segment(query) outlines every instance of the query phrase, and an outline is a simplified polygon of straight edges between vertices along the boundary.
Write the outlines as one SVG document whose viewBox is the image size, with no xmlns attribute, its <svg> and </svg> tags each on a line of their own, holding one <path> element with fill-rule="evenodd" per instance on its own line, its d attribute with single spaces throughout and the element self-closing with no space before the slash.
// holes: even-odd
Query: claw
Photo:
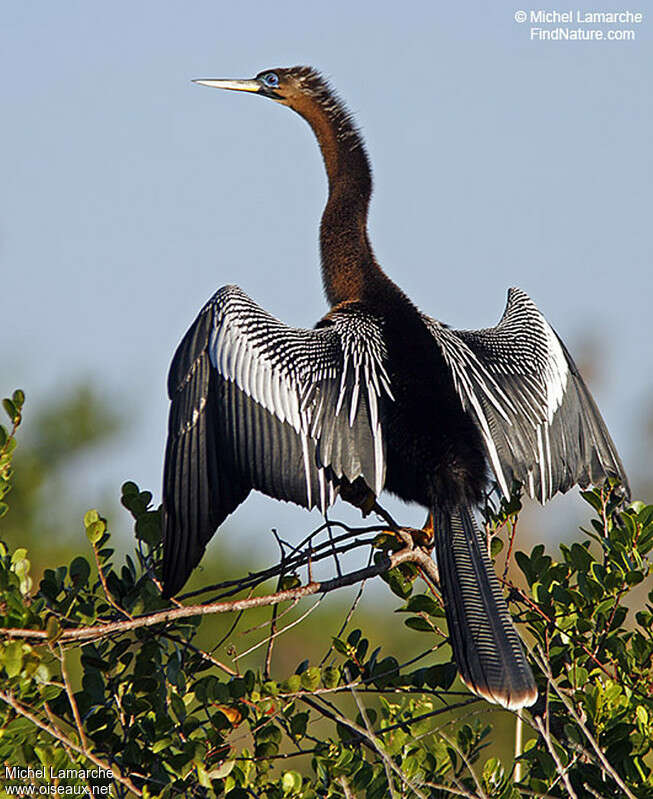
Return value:
<svg viewBox="0 0 653 799">
<path fill-rule="evenodd" d="M 408 543 L 409 538 L 413 548 L 420 548 L 429 551 L 433 548 L 434 541 L 432 529 L 421 529 L 401 526 L 386 529 L 382 533 L 396 538 L 405 547 Z"/>
</svg>

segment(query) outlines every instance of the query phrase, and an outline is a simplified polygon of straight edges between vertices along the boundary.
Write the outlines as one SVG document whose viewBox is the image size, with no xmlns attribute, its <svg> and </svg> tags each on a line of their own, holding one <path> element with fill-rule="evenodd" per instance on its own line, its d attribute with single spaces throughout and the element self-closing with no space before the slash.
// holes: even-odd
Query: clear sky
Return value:
<svg viewBox="0 0 653 799">
<path fill-rule="evenodd" d="M 326 311 L 318 269 L 317 230 L 326 187 L 318 151 L 307 125 L 290 111 L 258 97 L 220 92 L 190 84 L 196 77 L 250 77 L 263 68 L 308 63 L 326 72 L 357 116 L 376 172 L 369 231 L 380 263 L 425 311 L 455 326 L 469 328 L 493 325 L 502 313 L 509 285 L 526 289 L 574 352 L 590 339 L 601 363 L 590 385 L 629 468 L 650 462 L 640 430 L 650 406 L 653 279 L 651 273 L 653 103 L 651 97 L 653 13 L 645 15 L 632 42 L 530 42 L 530 23 L 516 23 L 514 3 L 355 2 L 222 2 L 18 0 L 2 4 L 2 192 L 0 198 L 0 265 L 3 297 L 0 393 L 22 385 L 33 403 L 41 402 L 79 375 L 90 375 L 133 421 L 131 436 L 88 470 L 86 480 L 117 485 L 129 477 L 158 493 L 167 414 L 165 377 L 174 348 L 202 305 L 221 284 L 236 283 L 267 309 L 291 324 L 310 326 Z M 250 499 L 236 522 L 254 526 L 266 506 Z M 270 524 L 298 518 L 278 503 L 265 512 Z M 401 517 L 418 522 L 421 511 Z M 559 0 L 556 9 L 575 8 Z"/>
</svg>

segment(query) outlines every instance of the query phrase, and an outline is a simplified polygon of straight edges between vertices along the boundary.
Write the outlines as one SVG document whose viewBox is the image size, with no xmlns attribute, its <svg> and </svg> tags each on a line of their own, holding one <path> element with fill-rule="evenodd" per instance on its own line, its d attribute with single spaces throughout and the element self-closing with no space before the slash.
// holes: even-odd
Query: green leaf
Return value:
<svg viewBox="0 0 653 799">
<path fill-rule="evenodd" d="M 530 586 L 535 579 L 531 565 L 531 560 L 525 553 L 518 550 L 515 553 L 515 561 L 525 576 Z"/>
<path fill-rule="evenodd" d="M 349 656 L 349 649 L 346 643 L 335 637 L 332 638 L 333 647 L 336 651 L 345 656 Z"/>
<path fill-rule="evenodd" d="M 90 574 L 90 567 L 86 559 L 80 556 L 74 559 L 71 564 L 69 570 L 71 579 L 76 586 L 84 586 L 88 581 Z"/>
<path fill-rule="evenodd" d="M 337 687 L 340 679 L 340 671 L 338 667 L 334 666 L 325 666 L 322 671 L 322 681 L 325 688 L 330 689 Z"/>
<path fill-rule="evenodd" d="M 593 559 L 591 555 L 585 547 L 576 542 L 572 544 L 569 552 L 572 566 L 579 572 L 587 572 L 592 564 Z"/>
<path fill-rule="evenodd" d="M 27 553 L 27 549 L 22 547 L 18 547 L 12 555 L 11 561 L 14 565 L 19 562 L 25 559 Z"/>
<path fill-rule="evenodd" d="M 235 677 L 229 682 L 228 687 L 229 693 L 232 698 L 237 699 L 244 697 L 246 695 L 247 691 L 246 685 L 244 679 L 240 677 Z"/>
<path fill-rule="evenodd" d="M 290 676 L 287 680 L 282 683 L 282 691 L 285 693 L 295 693 L 301 690 L 301 676 L 296 674 Z"/>
<path fill-rule="evenodd" d="M 137 538 L 144 541 L 152 547 L 159 543 L 162 534 L 161 527 L 160 515 L 158 511 L 145 511 L 136 521 L 134 529 Z"/>
<path fill-rule="evenodd" d="M 303 688 L 309 691 L 313 691 L 320 685 L 321 679 L 321 668 L 314 666 L 309 668 L 301 674 L 301 684 Z"/>
<path fill-rule="evenodd" d="M 433 626 L 425 619 L 421 617 L 410 617 L 404 621 L 404 624 L 411 629 L 418 631 L 434 633 Z"/>
<path fill-rule="evenodd" d="M 300 712 L 291 717 L 290 724 L 291 733 L 296 738 L 300 738 L 304 736 L 306 732 L 309 713 L 307 712 Z"/>
<path fill-rule="evenodd" d="M 398 609 L 396 612 L 407 612 L 418 613 L 423 612 L 433 616 L 441 616 L 442 609 L 432 597 L 426 594 L 411 596 L 403 607 Z"/>
<path fill-rule="evenodd" d="M 98 511 L 94 509 L 91 509 L 86 512 L 84 516 L 84 523 L 85 527 L 89 527 L 91 525 L 95 522 L 99 520 L 100 517 Z"/>
<path fill-rule="evenodd" d="M 25 398 L 24 391 L 18 389 L 13 392 L 12 401 L 15 407 L 20 410 L 24 404 Z"/>
<path fill-rule="evenodd" d="M 644 573 L 640 570 L 635 570 L 628 572 L 625 576 L 626 583 L 631 586 L 637 585 L 642 582 L 645 578 Z"/>
<path fill-rule="evenodd" d="M 288 771 L 283 774 L 281 782 L 284 795 L 286 795 L 300 791 L 302 786 L 302 776 L 296 771 Z"/>
<path fill-rule="evenodd" d="M 412 581 L 405 578 L 399 568 L 395 568 L 380 576 L 386 582 L 393 593 L 403 599 L 406 599 L 412 593 Z"/>
<path fill-rule="evenodd" d="M 181 698 L 174 692 L 170 692 L 170 704 L 173 712 L 177 719 L 181 722 L 183 722 L 186 716 L 186 709 L 185 704 Z"/>
<path fill-rule="evenodd" d="M 393 657 L 387 657 L 375 665 L 371 678 L 377 688 L 383 689 L 390 685 L 397 675 L 399 665 L 397 660 Z"/>
<path fill-rule="evenodd" d="M 105 533 L 106 526 L 103 520 L 97 520 L 87 525 L 86 530 L 87 537 L 91 544 L 97 544 Z"/>
<path fill-rule="evenodd" d="M 276 725 L 271 723 L 257 731 L 256 736 L 257 741 L 271 741 L 278 744 L 281 740 L 282 736 L 280 729 Z"/>
<path fill-rule="evenodd" d="M 503 783 L 505 779 L 505 773 L 501 761 L 496 758 L 490 758 L 484 765 L 482 774 L 484 784 L 490 791 L 495 792 Z"/>
<path fill-rule="evenodd" d="M 15 425 L 20 418 L 20 413 L 12 401 L 6 397 L 2 402 L 3 407 L 10 419 Z"/>
<path fill-rule="evenodd" d="M 232 771 L 235 765 L 235 760 L 227 760 L 218 767 L 208 772 L 208 777 L 212 780 L 219 779 L 223 779 L 227 777 Z"/>
<path fill-rule="evenodd" d="M 491 557 L 493 558 L 497 557 L 502 550 L 504 545 L 502 539 L 497 536 L 493 536 L 491 540 L 490 547 Z"/>
<path fill-rule="evenodd" d="M 581 491 L 580 496 L 592 506 L 597 512 L 601 512 L 603 507 L 603 502 L 599 492 L 596 489 L 591 491 Z"/>
<path fill-rule="evenodd" d="M 131 496 L 139 494 L 140 490 L 136 483 L 131 481 L 127 481 L 122 485 L 121 490 L 122 496 Z"/>
<path fill-rule="evenodd" d="M 426 673 L 426 680 L 428 685 L 434 688 L 441 688 L 447 691 L 451 686 L 456 678 L 457 668 L 454 663 L 445 663 L 443 664 L 437 664 L 429 668 Z"/>
<path fill-rule="evenodd" d="M 58 621 L 55 616 L 50 616 L 47 621 L 46 626 L 46 631 L 48 642 L 52 644 L 64 633 Z"/>
<path fill-rule="evenodd" d="M 8 677 L 12 678 L 18 675 L 22 671 L 23 661 L 23 645 L 21 641 L 14 641 L 5 646 L 2 656 L 2 661 Z"/>
</svg>

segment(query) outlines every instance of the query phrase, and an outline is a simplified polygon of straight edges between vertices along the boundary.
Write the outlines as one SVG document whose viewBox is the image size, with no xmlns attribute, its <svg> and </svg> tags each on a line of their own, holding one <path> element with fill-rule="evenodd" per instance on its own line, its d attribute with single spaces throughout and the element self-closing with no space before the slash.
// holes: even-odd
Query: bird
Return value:
<svg viewBox="0 0 653 799">
<path fill-rule="evenodd" d="M 373 175 L 362 136 L 346 107 L 327 80 L 312 66 L 267 69 L 250 79 L 201 79 L 198 85 L 259 95 L 291 108 L 307 122 L 316 137 L 326 170 L 329 191 L 319 230 L 321 273 L 329 310 L 313 329 L 294 328 L 275 318 L 235 285 L 222 286 L 207 302 L 177 347 L 168 376 L 170 407 L 163 482 L 163 596 L 179 593 L 216 530 L 253 490 L 325 513 L 338 496 L 367 512 L 384 491 L 427 509 L 426 530 L 431 528 L 452 652 L 462 680 L 474 694 L 510 709 L 530 706 L 537 700 L 537 686 L 489 556 L 486 537 L 474 517 L 493 479 L 506 499 L 518 484 L 541 503 L 572 488 L 618 481 L 627 497 L 629 489 L 623 465 L 595 402 L 566 347 L 525 292 L 511 287 L 502 317 L 494 328 L 458 331 L 422 312 L 380 267 L 366 230 Z"/>
</svg>

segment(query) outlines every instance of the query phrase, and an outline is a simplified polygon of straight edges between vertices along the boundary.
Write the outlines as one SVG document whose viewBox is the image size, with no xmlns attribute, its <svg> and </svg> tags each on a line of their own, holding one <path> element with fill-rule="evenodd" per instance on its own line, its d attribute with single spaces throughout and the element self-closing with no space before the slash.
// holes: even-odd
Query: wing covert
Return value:
<svg viewBox="0 0 653 799">
<path fill-rule="evenodd" d="M 545 502 L 558 492 L 565 492 L 575 485 L 601 484 L 609 476 L 620 480 L 628 494 L 627 478 L 619 456 L 595 403 L 568 351 L 529 297 L 519 289 L 511 288 L 505 311 L 496 327 L 477 331 L 454 331 L 429 318 L 425 321 L 442 349 L 464 406 L 473 416 L 482 434 L 489 460 L 504 495 L 509 497 L 513 479 L 522 483 L 531 496 Z"/>
<path fill-rule="evenodd" d="M 171 403 L 164 475 L 164 581 L 166 595 L 177 593 L 200 558 L 215 529 L 243 501 L 251 489 L 310 508 L 317 506 L 324 511 L 335 499 L 340 482 L 361 479 L 378 496 L 385 480 L 385 455 L 381 424 L 381 405 L 391 394 L 384 365 L 385 353 L 380 320 L 358 307 L 332 313 L 321 327 L 310 330 L 290 328 L 266 312 L 234 285 L 220 289 L 202 310 L 180 344 L 171 366 L 168 384 Z"/>
</svg>

